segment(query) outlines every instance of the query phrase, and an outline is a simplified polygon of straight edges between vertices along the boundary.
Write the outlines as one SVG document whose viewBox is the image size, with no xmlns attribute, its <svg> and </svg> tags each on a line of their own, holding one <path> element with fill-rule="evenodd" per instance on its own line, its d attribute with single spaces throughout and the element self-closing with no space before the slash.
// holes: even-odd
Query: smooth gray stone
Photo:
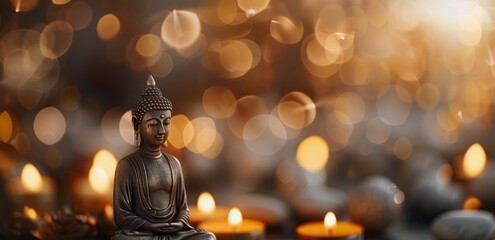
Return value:
<svg viewBox="0 0 495 240">
<path fill-rule="evenodd" d="M 366 230 L 377 231 L 382 230 L 395 220 L 398 218 L 402 206 L 402 202 L 395 202 L 394 198 L 400 191 L 392 181 L 385 177 L 377 175 L 366 178 L 361 184 L 351 191 L 348 206 L 348 213 L 351 219 L 355 222 L 362 224 Z"/>
<path fill-rule="evenodd" d="M 337 218 L 344 216 L 347 202 L 348 198 L 348 194 L 340 190 L 332 188 L 327 188 L 323 187 L 319 190 L 311 190 L 301 191 L 297 192 L 290 196 L 288 200 L 291 206 L 294 210 L 299 220 L 304 221 L 323 220 L 325 215 L 329 211 L 333 211 L 337 216 Z"/>
<path fill-rule="evenodd" d="M 484 211 L 469 211 L 458 210 L 445 213 L 436 218 L 433 223 L 431 229 L 434 235 L 440 240 L 491 240 L 495 239 L 495 221 L 491 213 Z"/>
<path fill-rule="evenodd" d="M 239 195 L 232 201 L 230 205 L 238 207 L 241 211 L 243 216 L 248 219 L 253 219 L 261 221 L 270 226 L 280 226 L 286 223 L 286 220 L 289 219 L 290 208 L 285 202 L 277 198 L 271 196 L 258 194 L 247 194 L 243 195 Z"/>
</svg>

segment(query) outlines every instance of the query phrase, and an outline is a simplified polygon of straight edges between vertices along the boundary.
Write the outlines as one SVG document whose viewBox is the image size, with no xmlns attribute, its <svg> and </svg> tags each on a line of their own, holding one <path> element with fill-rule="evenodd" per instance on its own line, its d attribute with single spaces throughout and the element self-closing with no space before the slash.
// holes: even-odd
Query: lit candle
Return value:
<svg viewBox="0 0 495 240">
<path fill-rule="evenodd" d="M 112 203 L 113 189 L 113 181 L 117 160 L 108 150 L 101 150 L 96 153 L 91 167 L 88 173 L 87 177 L 78 178 L 74 183 L 73 189 L 76 203 L 82 207 L 92 210 L 92 212 L 103 212 L 106 205 L 111 204 Z"/>
<path fill-rule="evenodd" d="M 42 176 L 38 170 L 34 165 L 27 163 L 22 170 L 20 178 L 15 178 L 9 181 L 8 187 L 9 193 L 14 201 L 15 207 L 20 209 L 26 205 L 28 205 L 39 211 L 50 211 L 54 209 L 54 196 L 55 192 L 54 181 L 49 176 Z"/>
<path fill-rule="evenodd" d="M 477 178 L 481 174 L 485 168 L 486 163 L 487 159 L 485 152 L 483 148 L 479 143 L 475 143 L 470 146 L 464 155 L 456 159 L 455 163 L 456 177 L 461 180 L 465 180 Z"/>
<path fill-rule="evenodd" d="M 299 240 L 327 239 L 352 240 L 360 240 L 364 239 L 363 228 L 362 226 L 351 222 L 338 222 L 333 212 L 328 212 L 325 217 L 324 222 L 318 221 L 305 223 L 300 225 L 296 228 L 296 232 Z"/>
<path fill-rule="evenodd" d="M 214 233 L 217 239 L 218 240 L 260 240 L 265 238 L 265 224 L 259 221 L 250 219 L 243 219 L 242 214 L 239 209 L 234 207 L 230 211 L 228 215 L 228 219 L 218 220 L 214 220 L 206 221 L 200 224 L 199 224 L 198 228 Z"/>
<path fill-rule="evenodd" d="M 195 226 L 204 221 L 209 220 L 214 220 L 225 219 L 228 215 L 228 208 L 220 206 L 216 206 L 215 201 L 212 195 L 208 192 L 204 192 L 199 195 L 197 203 L 197 207 L 195 206 L 190 206 L 189 209 L 190 213 L 190 217 L 189 221 L 191 225 Z"/>
</svg>

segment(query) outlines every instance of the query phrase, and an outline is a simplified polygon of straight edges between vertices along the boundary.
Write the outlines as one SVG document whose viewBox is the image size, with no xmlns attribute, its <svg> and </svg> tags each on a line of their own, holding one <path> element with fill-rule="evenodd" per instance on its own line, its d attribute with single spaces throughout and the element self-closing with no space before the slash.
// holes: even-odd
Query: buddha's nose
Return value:
<svg viewBox="0 0 495 240">
<path fill-rule="evenodd" d="M 164 123 L 161 123 L 158 131 L 159 134 L 164 134 L 165 132 L 165 128 L 163 124 Z"/>
</svg>

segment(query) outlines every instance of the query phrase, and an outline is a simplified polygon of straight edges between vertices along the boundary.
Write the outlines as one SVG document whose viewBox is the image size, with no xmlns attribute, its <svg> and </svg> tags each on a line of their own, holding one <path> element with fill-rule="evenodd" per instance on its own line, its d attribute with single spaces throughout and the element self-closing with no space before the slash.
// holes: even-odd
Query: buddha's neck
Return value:
<svg viewBox="0 0 495 240">
<path fill-rule="evenodd" d="M 141 155 L 141 156 L 155 159 L 160 158 L 162 154 L 158 145 L 158 147 L 145 145 L 142 145 L 138 150 Z"/>
</svg>

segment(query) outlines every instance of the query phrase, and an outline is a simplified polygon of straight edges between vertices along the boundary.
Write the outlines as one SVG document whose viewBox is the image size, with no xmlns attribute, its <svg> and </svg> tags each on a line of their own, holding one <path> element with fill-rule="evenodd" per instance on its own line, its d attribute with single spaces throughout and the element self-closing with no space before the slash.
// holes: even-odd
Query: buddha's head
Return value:
<svg viewBox="0 0 495 240">
<path fill-rule="evenodd" d="M 172 103 L 167 98 L 163 97 L 159 88 L 157 88 L 153 78 L 150 74 L 147 84 L 147 88 L 143 92 L 140 99 L 134 104 L 131 111 L 132 113 L 132 121 L 135 133 L 135 143 L 138 147 L 142 143 L 155 146 L 163 145 L 166 142 L 170 128 L 170 122 L 172 110 Z"/>
</svg>

